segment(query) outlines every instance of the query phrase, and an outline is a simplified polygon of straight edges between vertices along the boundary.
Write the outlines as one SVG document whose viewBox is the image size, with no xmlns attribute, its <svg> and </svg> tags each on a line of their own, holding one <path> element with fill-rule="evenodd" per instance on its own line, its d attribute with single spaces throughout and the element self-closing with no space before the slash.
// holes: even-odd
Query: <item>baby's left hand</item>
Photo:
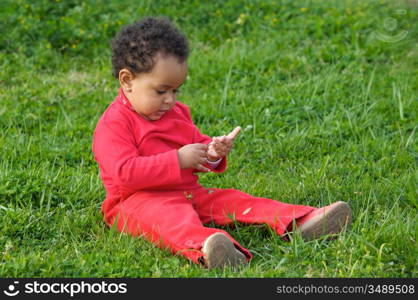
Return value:
<svg viewBox="0 0 418 300">
<path fill-rule="evenodd" d="M 236 137 L 242 128 L 238 126 L 232 132 L 225 136 L 225 135 L 218 137 L 214 137 L 209 145 L 207 153 L 207 157 L 210 161 L 214 161 L 218 160 L 218 159 L 228 155 L 232 148 L 233 142 Z"/>
</svg>

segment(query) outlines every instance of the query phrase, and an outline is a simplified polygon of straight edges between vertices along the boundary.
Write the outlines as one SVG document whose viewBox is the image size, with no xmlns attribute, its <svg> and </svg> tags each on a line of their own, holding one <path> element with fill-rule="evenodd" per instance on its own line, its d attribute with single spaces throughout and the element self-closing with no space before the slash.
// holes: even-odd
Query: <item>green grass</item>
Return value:
<svg viewBox="0 0 418 300">
<path fill-rule="evenodd" d="M 92 1 L 5 1 L 0 12 L 0 148 L 0 277 L 418 277 L 417 217 L 418 201 L 417 143 L 418 107 L 417 7 L 413 2 L 369 1 L 227 1 L 142 1 L 107 1 L 105 6 Z M 100 206 L 105 196 L 91 152 L 92 133 L 98 118 L 117 93 L 117 83 L 111 76 L 109 40 L 122 26 L 146 15 L 167 15 L 190 37 L 191 50 L 189 78 L 179 99 L 189 105 L 195 121 L 202 131 L 210 135 L 221 135 L 239 124 L 244 129 L 231 153 L 227 172 L 221 175 L 209 174 L 201 175 L 201 183 L 207 187 L 236 188 L 256 196 L 268 197 L 289 203 L 322 206 L 338 200 L 348 201 L 353 210 L 353 223 L 348 232 L 331 242 L 319 240 L 304 243 L 298 235 L 286 243 L 265 226 L 238 226 L 225 229 L 255 255 L 249 267 L 235 272 L 229 269 L 208 271 L 140 239 L 121 234 L 103 224 Z M 405 29 L 409 33 L 404 39 L 390 44 L 374 37 L 376 32 L 392 35 Z M 396 30 L 388 31 L 384 21 L 391 17 L 398 21 Z M 401 7 L 406 14 L 396 14 Z"/>
</svg>

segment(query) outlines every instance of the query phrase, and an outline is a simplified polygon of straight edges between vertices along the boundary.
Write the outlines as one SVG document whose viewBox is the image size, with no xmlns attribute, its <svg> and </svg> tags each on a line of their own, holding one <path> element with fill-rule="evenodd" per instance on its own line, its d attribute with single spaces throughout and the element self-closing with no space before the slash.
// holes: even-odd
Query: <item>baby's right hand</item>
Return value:
<svg viewBox="0 0 418 300">
<path fill-rule="evenodd" d="M 207 162 L 206 158 L 207 154 L 208 145 L 196 143 L 197 144 L 189 144 L 184 146 L 178 150 L 179 163 L 181 169 L 193 168 L 203 172 L 208 172 L 211 170 L 202 165 Z"/>
</svg>

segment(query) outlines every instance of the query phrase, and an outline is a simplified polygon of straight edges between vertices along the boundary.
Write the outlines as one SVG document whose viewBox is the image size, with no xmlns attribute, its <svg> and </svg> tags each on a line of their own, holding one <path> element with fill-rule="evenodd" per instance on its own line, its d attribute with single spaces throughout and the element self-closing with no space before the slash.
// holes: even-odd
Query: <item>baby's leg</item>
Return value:
<svg viewBox="0 0 418 300">
<path fill-rule="evenodd" d="M 118 230 L 135 236 L 141 235 L 155 244 L 160 247 L 165 247 L 171 250 L 175 254 L 182 255 L 196 263 L 201 262 L 203 256 L 202 249 L 202 245 L 207 238 L 217 232 L 222 232 L 233 242 L 234 246 L 246 255 L 247 259 L 251 258 L 250 252 L 238 244 L 229 234 L 222 230 L 213 228 L 204 227 L 190 200 L 189 194 L 180 191 L 176 192 L 140 192 L 136 193 L 119 205 L 119 214 L 117 226 Z"/>
<path fill-rule="evenodd" d="M 299 205 L 293 205 L 266 198 L 252 196 L 235 189 L 202 189 L 198 196 L 194 202 L 195 208 L 203 223 L 208 223 L 213 222 L 219 225 L 227 225 L 233 223 L 235 220 L 242 223 L 251 224 L 267 224 L 276 231 L 279 236 L 285 234 L 289 226 L 295 220 L 306 215 L 315 209 L 314 207 Z"/>
</svg>

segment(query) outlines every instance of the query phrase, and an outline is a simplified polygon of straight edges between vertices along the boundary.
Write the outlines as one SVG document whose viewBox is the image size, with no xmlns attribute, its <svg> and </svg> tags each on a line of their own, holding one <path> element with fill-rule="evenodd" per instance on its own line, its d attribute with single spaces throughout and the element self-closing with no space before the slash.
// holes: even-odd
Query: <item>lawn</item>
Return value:
<svg viewBox="0 0 418 300">
<path fill-rule="evenodd" d="M 418 149 L 416 140 L 418 123 L 418 93 L 417 4 L 413 1 L 366 1 L 362 0 L 302 1 L 153 1 L 5 0 L 0 10 L 0 277 L 417 277 Z M 205 174 L 200 177 L 201 184 L 208 187 L 236 188 L 253 195 L 272 198 L 289 203 L 322 206 L 340 200 L 348 202 L 353 210 L 353 223 L 347 232 L 331 242 L 323 240 L 304 242 L 297 234 L 287 243 L 264 226 L 246 226 L 239 224 L 226 230 L 255 255 L 248 267 L 238 270 L 206 270 L 140 239 L 121 234 L 104 224 L 100 210 L 105 194 L 91 150 L 92 133 L 99 117 L 116 95 L 118 83 L 111 75 L 109 41 L 121 27 L 142 17 L 166 15 L 188 36 L 190 43 L 189 76 L 178 99 L 190 106 L 194 121 L 204 133 L 214 136 L 224 134 L 239 124 L 243 129 L 230 156 L 228 170 L 223 174 Z"/>
</svg>

